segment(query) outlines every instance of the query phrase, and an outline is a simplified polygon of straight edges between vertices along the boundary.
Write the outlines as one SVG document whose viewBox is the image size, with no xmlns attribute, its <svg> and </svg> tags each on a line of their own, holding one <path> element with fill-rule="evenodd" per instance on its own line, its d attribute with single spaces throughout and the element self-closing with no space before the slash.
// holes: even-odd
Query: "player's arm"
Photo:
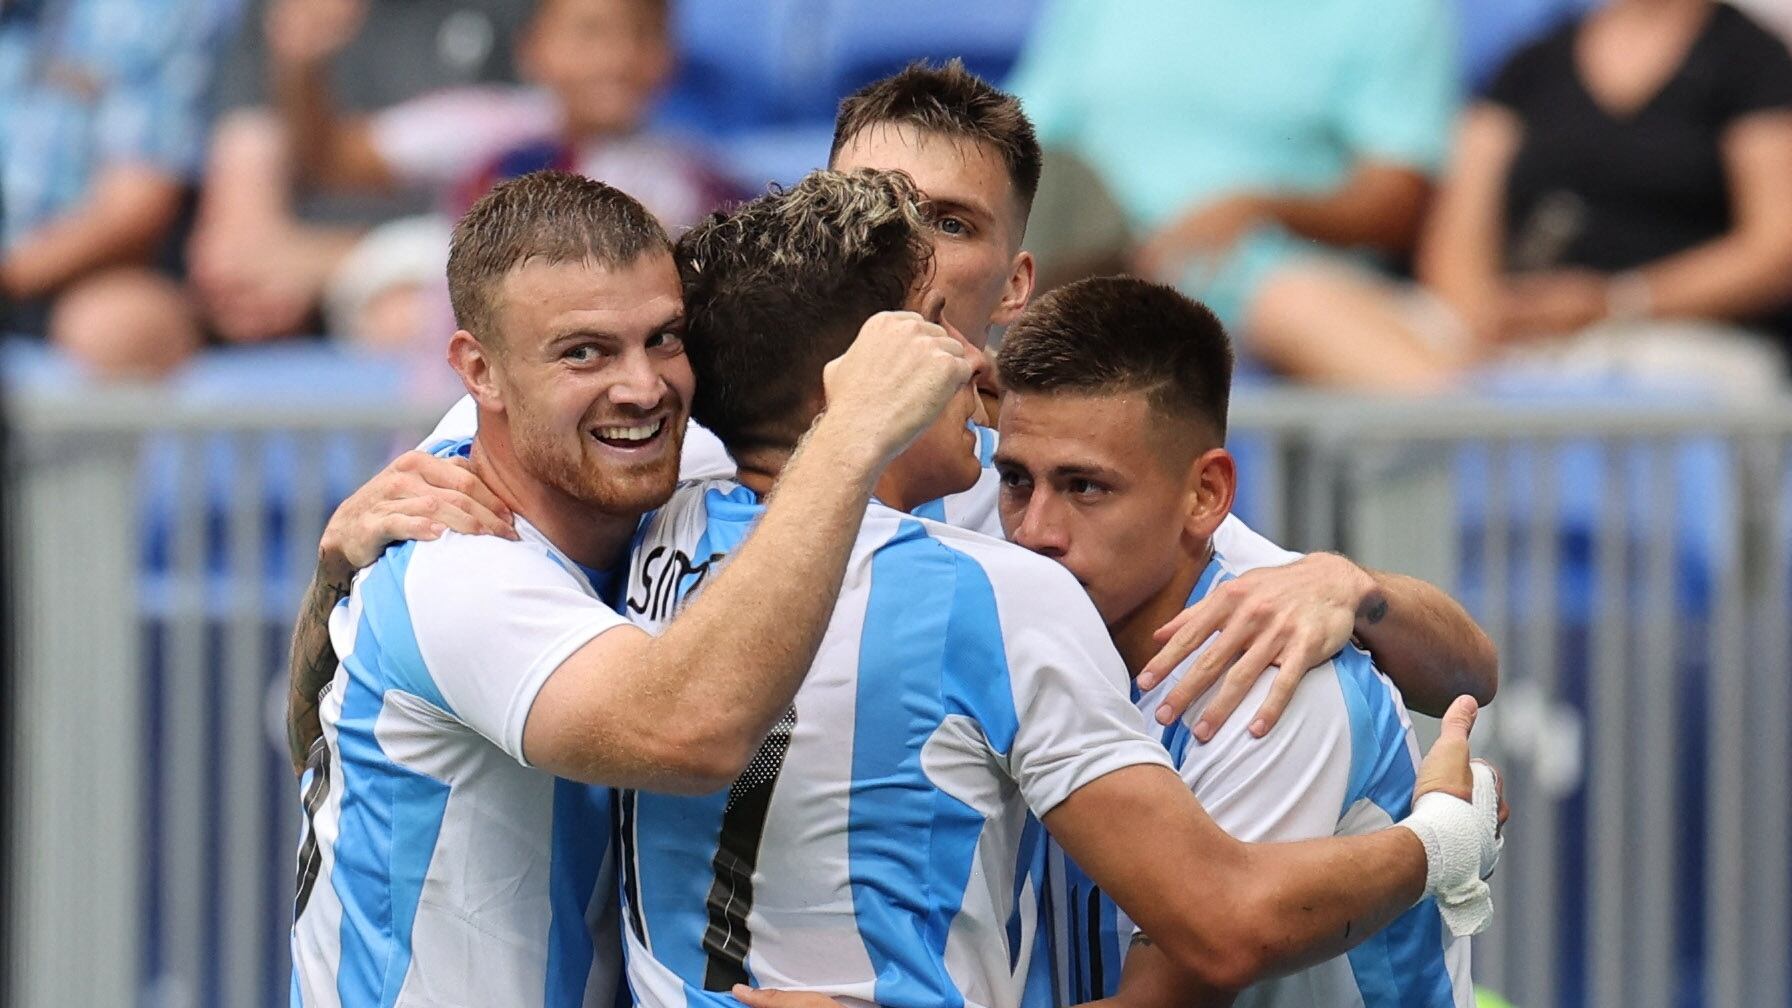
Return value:
<svg viewBox="0 0 1792 1008">
<path fill-rule="evenodd" d="M 303 597 L 289 649 L 289 690 L 286 721 L 290 756 L 295 774 L 303 772 L 310 748 L 321 734 L 317 696 L 334 675 L 337 661 L 327 626 L 331 611 L 348 594 L 355 572 L 373 563 L 392 541 L 435 539 L 448 529 L 467 534 L 490 534 L 516 538 L 509 511 L 471 471 L 465 460 L 440 458 L 416 450 L 404 454 L 343 502 L 332 515 L 320 540 L 318 565 Z"/>
<path fill-rule="evenodd" d="M 1343 953 L 1390 922 L 1425 895 L 1474 883 L 1493 853 L 1493 822 L 1468 804 L 1475 787 L 1468 762 L 1468 732 L 1476 712 L 1472 700 L 1463 697 L 1445 716 L 1443 733 L 1420 769 L 1415 795 L 1439 794 L 1400 825 L 1366 835 L 1274 844 L 1249 844 L 1233 839 L 1208 817 L 1178 776 L 1161 766 L 1139 765 L 1111 772 L 1078 789 L 1043 816 L 1045 825 L 1069 855 L 1162 949 L 1169 966 L 1206 988 L 1233 992 L 1263 977 L 1300 969 Z M 1479 852 L 1469 864 L 1443 852 L 1465 848 Z"/>
<path fill-rule="evenodd" d="M 357 34 L 366 11 L 365 0 L 277 0 L 268 8 L 266 24 L 277 108 L 290 136 L 290 148 L 305 180 L 329 187 L 384 189 L 394 184 L 394 175 L 374 143 L 371 122 L 365 117 L 344 116 L 338 109 L 329 79 L 329 62 Z"/>
<path fill-rule="evenodd" d="M 1498 649 L 1458 602 L 1429 582 L 1403 575 L 1369 570 L 1336 553 L 1314 553 L 1285 566 L 1256 568 L 1221 586 L 1157 631 L 1164 648 L 1141 672 L 1137 682 L 1142 689 L 1152 689 L 1208 640 L 1213 641 L 1154 713 L 1160 724 L 1171 724 L 1216 682 L 1225 681 L 1201 713 L 1193 733 L 1199 741 L 1208 741 L 1267 669 L 1276 668 L 1273 687 L 1251 721 L 1251 733 L 1260 737 L 1273 728 L 1302 677 L 1356 638 L 1373 654 L 1379 667 L 1393 680 L 1412 709 L 1437 717 L 1457 695 L 1471 695 L 1481 704 L 1491 703 L 1498 684 Z"/>
<path fill-rule="evenodd" d="M 571 779 L 661 790 L 711 792 L 740 774 L 764 735 L 789 706 L 827 627 L 873 484 L 887 462 L 901 452 L 971 377 L 960 347 L 943 329 L 911 313 L 882 313 L 867 322 L 847 354 L 829 365 L 824 381 L 827 407 L 782 473 L 759 524 L 716 577 L 657 639 L 629 626 L 604 633 L 568 658 L 546 682 L 532 706 L 524 730 L 524 752 L 529 763 Z"/>
</svg>

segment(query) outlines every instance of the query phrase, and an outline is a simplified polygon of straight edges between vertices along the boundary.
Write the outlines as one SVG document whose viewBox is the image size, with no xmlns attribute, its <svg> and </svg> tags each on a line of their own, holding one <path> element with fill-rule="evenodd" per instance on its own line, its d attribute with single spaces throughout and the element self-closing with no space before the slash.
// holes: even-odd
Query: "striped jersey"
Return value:
<svg viewBox="0 0 1792 1008">
<path fill-rule="evenodd" d="M 1038 818 L 1080 787 L 1120 767 L 1168 762 L 1125 692 L 1125 670 L 1086 594 L 1059 564 L 1005 543 L 872 503 L 852 549 L 840 596 L 813 666 L 790 708 L 733 786 L 698 798 L 630 792 L 621 796 L 622 874 L 628 976 L 638 1003 L 648 1008 L 735 1003 L 725 994 L 733 983 L 819 991 L 851 1004 L 903 1008 L 1046 1006 L 1054 1002 L 1039 915 L 1045 840 Z M 665 624 L 741 542 L 763 510 L 754 493 L 729 481 L 685 485 L 645 526 L 630 563 L 627 605 L 632 617 L 652 628 Z"/>
<path fill-rule="evenodd" d="M 1417 744 L 1397 688 L 1373 666 L 1366 652 L 1349 647 L 1302 679 L 1278 725 L 1262 740 L 1248 735 L 1248 715 L 1266 699 L 1273 677 L 1264 675 L 1208 744 L 1195 743 L 1189 730 L 1215 690 L 1198 698 L 1181 721 L 1157 731 L 1177 770 L 1215 821 L 1236 838 L 1257 843 L 1368 833 L 1389 826 L 1409 813 L 1418 760 Z M 1421 1006 L 1466 1008 L 1474 1002 L 1469 975 L 1469 942 L 1449 935 L 1432 900 L 1427 898 L 1347 954 L 1286 977 L 1265 981 L 1246 989 L 1234 1004 L 1243 1008 L 1294 1008 L 1298 1006 Z M 1123 913 L 1054 847 L 1048 870 L 1057 976 L 1069 1004 L 1113 995 L 1135 929 Z M 1218 549 L 1190 596 L 1190 606 L 1249 567 L 1278 563 L 1280 550 L 1240 524 L 1233 534 L 1251 557 L 1241 564 Z M 1137 697 L 1138 708 L 1148 716 L 1194 661 L 1194 655 L 1154 690 Z"/>
<path fill-rule="evenodd" d="M 529 1005 L 580 1008 L 615 1005 L 619 969 L 611 792 L 553 778 L 526 765 L 523 729 L 534 696 L 562 661 L 600 634 L 626 622 L 599 596 L 609 578 L 579 566 L 519 517 L 520 541 L 447 533 L 436 541 L 396 544 L 360 575 L 329 621 L 339 669 L 319 701 L 325 747 L 302 783 L 307 817 L 292 935 L 292 1006 L 366 1006 Z M 464 441 L 442 452 L 466 452 Z"/>
</svg>

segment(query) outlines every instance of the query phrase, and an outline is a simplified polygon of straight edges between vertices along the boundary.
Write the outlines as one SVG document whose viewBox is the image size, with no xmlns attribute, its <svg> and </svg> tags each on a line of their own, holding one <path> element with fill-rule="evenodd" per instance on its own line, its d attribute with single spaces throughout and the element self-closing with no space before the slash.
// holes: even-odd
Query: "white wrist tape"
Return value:
<svg viewBox="0 0 1792 1008">
<path fill-rule="evenodd" d="M 1435 898 L 1443 920 L 1455 937 L 1481 933 L 1492 919 L 1491 893 L 1484 879 L 1492 873 L 1504 844 L 1497 834 L 1497 789 L 1493 772 L 1485 763 L 1473 763 L 1474 801 L 1469 803 L 1450 795 L 1433 792 L 1418 798 L 1410 815 L 1400 823 L 1418 836 L 1426 851 L 1427 864 L 1426 895 Z"/>
</svg>

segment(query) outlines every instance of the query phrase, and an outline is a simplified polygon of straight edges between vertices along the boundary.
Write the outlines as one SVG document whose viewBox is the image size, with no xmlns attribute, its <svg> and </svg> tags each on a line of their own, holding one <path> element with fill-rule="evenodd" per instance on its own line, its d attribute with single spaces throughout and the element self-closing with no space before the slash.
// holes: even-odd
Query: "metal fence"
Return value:
<svg viewBox="0 0 1792 1008">
<path fill-rule="evenodd" d="M 1428 577 L 1460 597 L 1502 647 L 1502 694 L 1477 731 L 1479 746 L 1503 762 L 1516 812 L 1497 885 L 1499 920 L 1476 946 L 1476 978 L 1524 1005 L 1792 1005 L 1792 727 L 1792 405 L 1751 411 L 1636 405 L 1397 404 L 1302 393 L 1240 395 L 1232 417 L 1244 518 L 1289 547 L 1342 548 L 1365 563 Z M 12 794 L 4 926 L 13 1005 L 239 1006 L 283 1002 L 297 804 L 278 729 L 286 633 L 324 521 L 335 502 L 430 427 L 435 413 L 373 404 L 306 408 L 182 405 L 121 393 L 16 401 L 8 486 L 20 654 L 7 767 Z"/>
</svg>

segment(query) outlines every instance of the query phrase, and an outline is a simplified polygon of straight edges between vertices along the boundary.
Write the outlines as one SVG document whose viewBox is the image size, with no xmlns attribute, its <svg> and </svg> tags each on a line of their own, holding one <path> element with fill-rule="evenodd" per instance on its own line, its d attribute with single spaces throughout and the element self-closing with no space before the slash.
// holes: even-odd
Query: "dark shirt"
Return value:
<svg viewBox="0 0 1792 1008">
<path fill-rule="evenodd" d="M 1757 113 L 1792 110 L 1792 56 L 1783 42 L 1733 6 L 1718 3 L 1680 66 L 1657 93 L 1632 114 L 1615 116 L 1599 104 L 1585 87 L 1573 52 L 1579 23 L 1565 27 L 1517 53 L 1497 78 L 1487 98 L 1517 114 L 1524 130 L 1506 187 L 1506 267 L 1512 271 L 1578 266 L 1606 272 L 1635 268 L 1719 237 L 1732 228 L 1731 202 L 1721 144 L 1727 130 L 1739 120 Z"/>
</svg>

